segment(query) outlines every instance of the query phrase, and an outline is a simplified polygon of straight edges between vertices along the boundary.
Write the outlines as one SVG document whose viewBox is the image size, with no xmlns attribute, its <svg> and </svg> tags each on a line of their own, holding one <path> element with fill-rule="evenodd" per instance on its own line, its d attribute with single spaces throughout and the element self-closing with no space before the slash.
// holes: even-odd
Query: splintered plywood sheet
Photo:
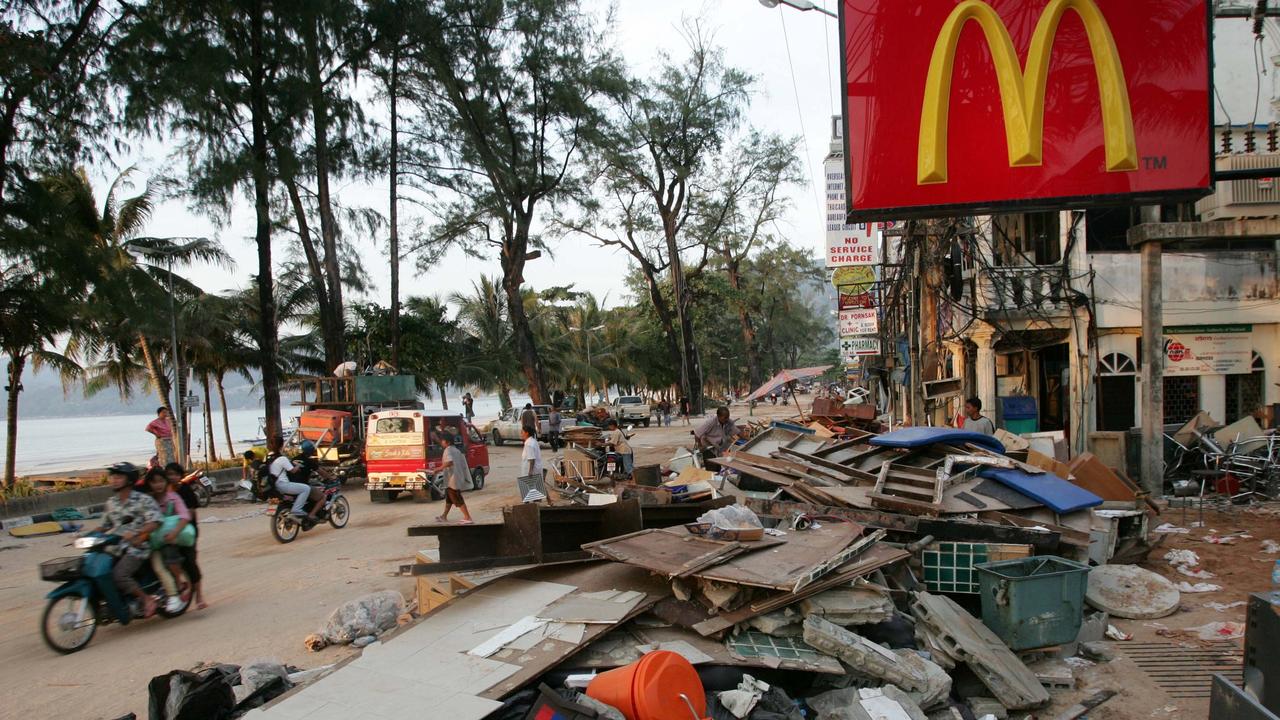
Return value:
<svg viewBox="0 0 1280 720">
<path fill-rule="evenodd" d="M 842 522 L 824 522 L 819 528 L 802 531 L 788 531 L 784 544 L 739 555 L 720 564 L 694 573 L 700 579 L 758 587 L 789 590 L 816 568 L 837 556 L 860 536 L 864 529 L 862 525 Z"/>
<path fill-rule="evenodd" d="M 644 568 L 669 577 L 684 575 L 696 570 L 707 567 L 744 551 L 744 546 L 738 543 L 712 540 L 687 534 L 679 534 L 662 530 L 645 530 L 639 532 L 583 545 L 583 549 L 603 558 Z"/>
</svg>

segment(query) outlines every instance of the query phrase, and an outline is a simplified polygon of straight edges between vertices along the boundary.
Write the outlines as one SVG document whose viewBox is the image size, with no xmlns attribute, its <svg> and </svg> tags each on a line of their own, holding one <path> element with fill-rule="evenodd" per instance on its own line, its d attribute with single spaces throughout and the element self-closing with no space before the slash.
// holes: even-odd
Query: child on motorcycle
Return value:
<svg viewBox="0 0 1280 720">
<path fill-rule="evenodd" d="M 157 608 L 155 601 L 143 591 L 133 575 L 147 559 L 151 552 L 147 541 L 149 533 L 157 529 L 163 517 L 159 507 L 151 497 L 133 488 L 141 473 L 135 465 L 125 462 L 108 467 L 108 482 L 114 493 L 105 504 L 103 523 L 96 531 L 100 533 L 118 535 L 125 550 L 113 567 L 112 574 L 116 586 L 121 593 L 133 596 L 142 605 L 145 618 L 154 615 Z"/>
<path fill-rule="evenodd" d="M 185 526 L 191 523 L 191 513 L 180 496 L 169 487 L 169 481 L 163 469 L 156 468 L 146 472 L 145 479 L 148 494 L 158 505 L 166 518 L 176 516 L 178 520 L 162 539 L 164 543 L 151 556 L 152 567 L 164 587 L 167 596 L 166 611 L 177 612 L 183 608 L 193 588 L 189 582 L 183 582 L 180 591 L 177 582 L 185 576 L 182 569 L 182 555 L 176 543 L 179 534 Z"/>
<path fill-rule="evenodd" d="M 182 569 L 193 586 L 197 610 L 207 608 L 202 591 L 202 573 L 197 563 L 197 546 L 199 534 L 197 509 L 198 505 L 198 499 L 189 484 L 181 483 L 184 473 L 182 467 L 176 463 L 171 463 L 165 467 L 165 474 L 170 484 L 171 489 L 175 490 L 187 506 L 191 516 L 191 525 L 196 529 L 196 542 L 189 546 L 178 547 L 182 557 Z"/>
</svg>

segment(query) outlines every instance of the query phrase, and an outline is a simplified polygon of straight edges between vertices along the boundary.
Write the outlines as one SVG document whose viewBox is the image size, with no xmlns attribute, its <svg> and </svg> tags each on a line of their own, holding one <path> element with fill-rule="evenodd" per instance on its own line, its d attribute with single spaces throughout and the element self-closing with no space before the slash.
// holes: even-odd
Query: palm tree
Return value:
<svg viewBox="0 0 1280 720">
<path fill-rule="evenodd" d="M 457 293 L 451 296 L 451 302 L 459 308 L 457 318 L 462 334 L 458 356 L 458 381 L 486 391 L 497 391 L 504 411 L 511 408 L 511 390 L 523 377 L 515 346 L 515 339 L 510 323 L 503 291 L 493 279 L 483 276 L 478 283 L 473 283 L 473 293 L 469 295 Z"/>
<path fill-rule="evenodd" d="M 75 217 L 83 232 L 90 235 L 99 252 L 102 279 L 86 299 L 86 322 L 73 334 L 67 351 L 97 360 L 84 388 L 88 395 L 114 385 L 125 398 L 131 393 L 132 383 L 138 379 L 138 364 L 129 347 L 135 340 L 150 382 L 172 413 L 170 379 L 161 371 L 155 347 L 157 338 L 168 337 L 163 314 L 154 310 L 165 305 L 171 291 L 175 299 L 199 297 L 204 291 L 172 271 L 174 266 L 187 266 L 201 261 L 227 267 L 233 265 L 229 255 L 212 239 L 187 237 L 154 237 L 142 235 L 166 182 L 152 179 L 138 195 L 122 199 L 121 193 L 129 187 L 133 168 L 121 173 L 110 186 L 100 209 L 92 186 L 83 170 L 60 177 L 61 189 L 76 210 Z"/>
<path fill-rule="evenodd" d="M 53 349 L 58 336 L 75 329 L 84 293 L 98 278 L 98 258 L 91 240 L 75 220 L 75 207 L 61 190 L 57 176 L 38 179 L 17 177 L 15 192 L 5 204 L 0 231 L 0 349 L 7 357 L 7 439 L 3 485 L 11 485 L 16 479 L 16 451 L 19 397 L 24 370 L 29 362 L 36 367 L 47 365 L 57 370 L 67 383 L 81 370 L 71 357 Z"/>
</svg>

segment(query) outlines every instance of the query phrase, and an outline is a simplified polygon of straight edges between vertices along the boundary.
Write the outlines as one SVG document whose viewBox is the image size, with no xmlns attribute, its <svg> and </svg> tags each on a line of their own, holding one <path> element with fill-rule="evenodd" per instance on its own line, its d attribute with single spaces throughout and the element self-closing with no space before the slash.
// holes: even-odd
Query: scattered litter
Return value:
<svg viewBox="0 0 1280 720">
<path fill-rule="evenodd" d="M 1158 534 L 1186 534 L 1190 533 L 1188 529 L 1175 526 L 1169 523 L 1164 523 L 1153 529 L 1152 532 Z"/>
<path fill-rule="evenodd" d="M 1280 543 L 1270 539 L 1264 539 L 1261 544 L 1263 551 L 1269 554 L 1275 554 L 1280 553 Z"/>
<path fill-rule="evenodd" d="M 1186 631 L 1196 634 L 1201 640 L 1211 640 L 1234 639 L 1243 637 L 1245 629 L 1245 624 L 1236 622 L 1212 622 L 1201 626 L 1186 628 Z"/>
<path fill-rule="evenodd" d="M 1189 593 L 1201 593 L 1216 592 L 1222 589 L 1219 585 L 1207 583 L 1198 583 L 1192 584 L 1185 581 L 1181 581 L 1175 585 L 1180 592 Z"/>
<path fill-rule="evenodd" d="M 1211 579 L 1215 577 L 1215 575 L 1204 570 L 1200 569 L 1194 569 L 1189 566 L 1176 566 L 1177 571 L 1181 574 L 1197 579 Z"/>
<path fill-rule="evenodd" d="M 748 717 L 764 695 L 771 687 L 768 683 L 755 679 L 751 675 L 745 674 L 736 689 L 720 692 L 716 695 L 723 706 L 737 718 L 743 719 Z"/>
<path fill-rule="evenodd" d="M 1108 638 L 1119 641 L 1127 641 L 1133 638 L 1132 634 L 1126 633 L 1122 631 L 1114 625 L 1108 625 L 1105 635 Z"/>
<path fill-rule="evenodd" d="M 1246 605 L 1246 601 L 1238 601 L 1226 604 L 1215 602 L 1209 602 L 1204 604 L 1204 606 L 1219 612 L 1223 612 L 1234 608 Z"/>
<path fill-rule="evenodd" d="M 1164 555 L 1164 559 L 1172 565 L 1176 567 L 1181 566 L 1197 567 L 1200 563 L 1198 554 L 1191 550 L 1183 549 L 1175 549 L 1168 552 Z"/>
<path fill-rule="evenodd" d="M 397 626 L 397 618 L 404 612 L 405 604 L 404 598 L 398 591 L 385 590 L 366 595 L 337 607 L 330 616 L 325 625 L 318 633 L 307 636 L 303 643 L 307 648 L 314 651 L 333 644 L 351 644 L 358 638 L 373 636 Z"/>
</svg>

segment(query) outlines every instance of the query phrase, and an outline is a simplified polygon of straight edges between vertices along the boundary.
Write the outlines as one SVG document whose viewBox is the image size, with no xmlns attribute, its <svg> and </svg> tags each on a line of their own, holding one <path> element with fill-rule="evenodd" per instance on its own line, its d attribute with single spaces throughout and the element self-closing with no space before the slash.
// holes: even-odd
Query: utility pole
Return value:
<svg viewBox="0 0 1280 720">
<path fill-rule="evenodd" d="M 1144 488 L 1154 496 L 1162 495 L 1164 470 L 1163 457 L 1163 360 L 1162 247 L 1159 240 L 1144 238 L 1139 247 L 1141 255 L 1141 311 L 1142 333 L 1141 343 L 1142 415 L 1141 481 Z M 1140 209 L 1142 225 L 1160 223 L 1160 208 L 1156 206 L 1144 206 Z"/>
</svg>

